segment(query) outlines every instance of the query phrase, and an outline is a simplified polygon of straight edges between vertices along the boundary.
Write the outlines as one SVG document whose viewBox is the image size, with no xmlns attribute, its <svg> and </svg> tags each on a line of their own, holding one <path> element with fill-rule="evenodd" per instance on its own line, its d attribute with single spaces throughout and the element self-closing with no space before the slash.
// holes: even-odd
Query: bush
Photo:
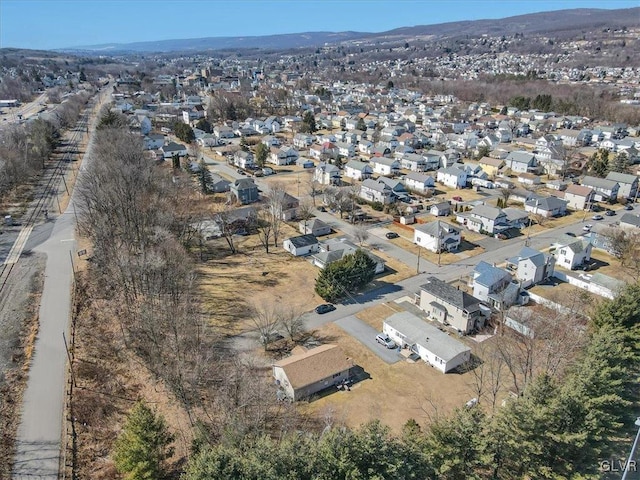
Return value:
<svg viewBox="0 0 640 480">
<path fill-rule="evenodd" d="M 384 205 L 380 202 L 378 201 L 376 201 L 371 203 L 371 207 L 376 211 L 383 211 L 384 207 Z"/>
</svg>

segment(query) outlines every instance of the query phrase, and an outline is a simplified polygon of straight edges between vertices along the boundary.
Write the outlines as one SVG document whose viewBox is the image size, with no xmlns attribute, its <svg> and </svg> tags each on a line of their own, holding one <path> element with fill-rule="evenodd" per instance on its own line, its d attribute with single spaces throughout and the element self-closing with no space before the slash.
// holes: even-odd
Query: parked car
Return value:
<svg viewBox="0 0 640 480">
<path fill-rule="evenodd" d="M 321 212 L 325 212 L 327 211 L 326 208 L 327 207 L 321 206 L 317 209 Z"/>
<path fill-rule="evenodd" d="M 604 217 L 602 215 L 598 214 L 597 214 L 592 217 L 593 220 L 603 220 Z"/>
<path fill-rule="evenodd" d="M 400 237 L 398 236 L 400 235 L 395 232 L 389 232 L 385 235 L 387 239 L 394 239 Z"/>
<path fill-rule="evenodd" d="M 593 226 L 594 225 L 588 224 L 583 226 L 583 231 L 586 232 L 590 232 Z"/>
<path fill-rule="evenodd" d="M 334 305 L 330 304 L 321 304 L 315 308 L 315 312 L 319 314 L 324 314 L 335 310 L 336 308 Z"/>
<path fill-rule="evenodd" d="M 606 216 L 614 216 L 616 215 L 615 211 L 611 210 L 612 209 L 607 209 L 605 213 Z"/>
<path fill-rule="evenodd" d="M 384 346 L 389 349 L 395 348 L 396 346 L 395 342 L 386 334 L 382 333 L 381 333 L 376 336 L 376 342 Z"/>
<path fill-rule="evenodd" d="M 628 210 L 633 210 L 633 205 L 631 204 L 626 204 L 624 207 L 624 209 L 630 211 Z"/>
<path fill-rule="evenodd" d="M 237 173 L 242 174 L 240 175 L 245 175 L 247 174 L 243 171 L 245 170 L 239 169 L 237 169 Z"/>
<path fill-rule="evenodd" d="M 452 200 L 459 202 L 462 202 L 463 200 L 461 196 L 454 196 L 453 195 Z"/>
</svg>

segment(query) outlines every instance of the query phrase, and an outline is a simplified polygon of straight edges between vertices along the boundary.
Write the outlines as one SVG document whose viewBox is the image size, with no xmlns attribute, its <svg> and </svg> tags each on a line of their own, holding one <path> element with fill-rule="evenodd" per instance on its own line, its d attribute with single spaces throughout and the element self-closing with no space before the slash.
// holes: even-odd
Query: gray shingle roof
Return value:
<svg viewBox="0 0 640 480">
<path fill-rule="evenodd" d="M 299 235 L 301 236 L 292 237 L 288 239 L 294 247 L 298 248 L 313 245 L 318 244 L 318 239 L 312 234 Z"/>
<path fill-rule="evenodd" d="M 427 282 L 419 287 L 424 291 L 433 295 L 442 301 L 460 309 L 471 311 L 479 309 L 480 300 L 432 276 L 432 277 L 427 278 Z"/>
</svg>

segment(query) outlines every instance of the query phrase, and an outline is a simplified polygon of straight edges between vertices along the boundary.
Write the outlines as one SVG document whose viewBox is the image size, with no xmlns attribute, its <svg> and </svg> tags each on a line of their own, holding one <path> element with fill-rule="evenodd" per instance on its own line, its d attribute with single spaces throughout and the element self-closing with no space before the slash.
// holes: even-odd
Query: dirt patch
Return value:
<svg viewBox="0 0 640 480">
<path fill-rule="evenodd" d="M 0 478 L 9 478 L 11 464 L 13 460 L 15 435 L 17 430 L 22 397 L 28 376 L 28 369 L 38 328 L 38 307 L 44 279 L 43 275 L 46 259 L 43 255 L 23 256 L 13 269 L 11 278 L 0 295 L 0 430 L 2 434 L 0 438 Z"/>
</svg>

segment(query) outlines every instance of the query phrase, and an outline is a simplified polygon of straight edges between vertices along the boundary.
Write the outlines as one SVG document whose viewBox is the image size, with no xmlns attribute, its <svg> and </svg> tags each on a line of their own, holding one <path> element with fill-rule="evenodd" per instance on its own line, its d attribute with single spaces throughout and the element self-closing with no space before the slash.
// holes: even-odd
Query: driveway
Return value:
<svg viewBox="0 0 640 480">
<path fill-rule="evenodd" d="M 379 332 L 369 325 L 354 316 L 347 316 L 334 323 L 344 330 L 361 343 L 367 347 L 384 361 L 389 364 L 395 363 L 402 359 L 396 349 L 389 349 L 377 343 L 375 337 Z"/>
</svg>

